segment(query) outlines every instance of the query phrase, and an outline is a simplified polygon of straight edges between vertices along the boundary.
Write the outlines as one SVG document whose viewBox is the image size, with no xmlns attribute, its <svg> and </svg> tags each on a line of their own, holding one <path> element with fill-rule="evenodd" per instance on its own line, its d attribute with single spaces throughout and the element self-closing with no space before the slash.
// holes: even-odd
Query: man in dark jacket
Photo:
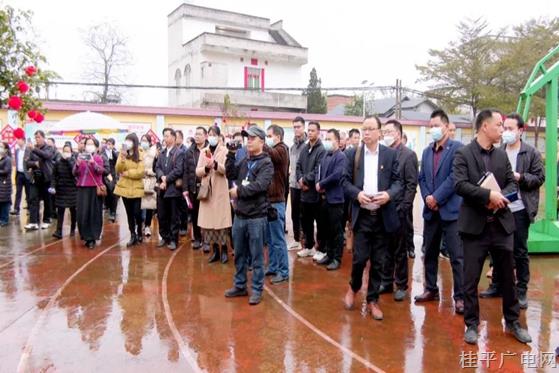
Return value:
<svg viewBox="0 0 559 373">
<path fill-rule="evenodd" d="M 505 150 L 493 147 L 502 140 L 503 124 L 501 113 L 495 110 L 482 110 L 478 115 L 475 122 L 477 137 L 471 143 L 457 151 L 453 166 L 456 192 L 463 197 L 458 222 L 458 227 L 464 244 L 464 319 L 467 329 L 463 339 L 470 344 L 476 344 L 478 338 L 479 312 L 478 285 L 484 261 L 489 251 L 500 274 L 501 289 L 503 296 L 503 311 L 507 331 L 511 332 L 521 343 L 528 343 L 532 341 L 527 331 L 519 325 L 519 306 L 514 283 L 513 235 L 515 228 L 513 215 L 509 208 L 510 202 L 505 196 L 517 190 L 513 172 Z M 483 184 L 482 179 L 489 172 L 489 185 Z M 495 186 L 490 188 L 491 180 Z"/>
<path fill-rule="evenodd" d="M 443 110 L 438 109 L 431 114 L 430 129 L 433 142 L 426 147 L 423 152 L 419 180 L 421 194 L 425 204 L 423 212 L 424 224 L 424 239 L 425 249 L 424 266 L 425 280 L 423 293 L 415 297 L 415 302 L 422 302 L 435 301 L 439 299 L 439 291 L 437 283 L 438 265 L 442 235 L 444 234 L 451 263 L 453 279 L 453 296 L 455 303 L 455 312 L 460 315 L 464 312 L 463 289 L 463 251 L 457 228 L 458 213 L 461 199 L 455 192 L 452 164 L 456 151 L 462 147 L 461 143 L 450 139 L 449 130 L 449 118 Z"/>
<path fill-rule="evenodd" d="M 29 223 L 24 228 L 29 231 L 39 229 L 40 213 L 40 201 L 43 200 L 44 207 L 43 214 L 43 222 L 40 227 L 42 229 L 48 229 L 50 225 L 51 208 L 50 203 L 50 196 L 48 192 L 51 182 L 53 167 L 53 159 L 55 155 L 55 151 L 51 146 L 47 145 L 44 132 L 38 129 L 35 133 L 36 146 L 29 144 L 28 146 L 31 151 L 26 162 L 26 167 L 31 177 L 32 182 L 30 188 L 29 208 L 30 216 Z"/>
<path fill-rule="evenodd" d="M 109 220 L 113 222 L 116 220 L 116 212 L 118 201 L 118 197 L 114 193 L 114 189 L 117 182 L 117 176 L 115 168 L 118 157 L 118 153 L 115 149 L 115 140 L 112 138 L 107 139 L 105 148 L 101 152 L 104 162 L 108 162 L 109 168 L 109 173 L 106 175 L 104 175 L 104 181 L 107 187 L 107 195 L 105 198 L 105 204 L 109 212 Z"/>
<path fill-rule="evenodd" d="M 283 142 L 284 132 L 282 128 L 276 125 L 271 125 L 267 130 L 266 144 L 264 150 L 271 158 L 274 168 L 273 180 L 268 189 L 268 197 L 272 208 L 276 209 L 277 215 L 277 219 L 267 222 L 267 234 L 268 240 L 267 244 L 269 253 L 269 264 L 267 269 L 265 275 L 270 276 L 275 275 L 271 280 L 272 284 L 277 284 L 288 280 L 289 276 L 289 265 L 286 239 L 284 230 L 285 222 L 285 188 L 287 184 L 288 175 L 289 153 L 288 147 Z"/>
<path fill-rule="evenodd" d="M 185 154 L 185 158 L 183 178 L 183 197 L 188 197 L 192 203 L 191 216 L 191 221 L 194 239 L 192 246 L 193 250 L 198 250 L 202 245 L 202 237 L 201 230 L 197 223 L 200 204 L 197 198 L 199 189 L 201 184 L 201 178 L 196 177 L 196 170 L 201 150 L 208 146 L 207 137 L 207 130 L 202 126 L 196 128 L 194 139 L 194 142 Z"/>
<path fill-rule="evenodd" d="M 188 226 L 188 210 L 185 198 L 181 198 L 178 200 L 179 204 L 180 225 L 179 232 L 179 236 L 184 236 L 187 234 Z M 180 130 L 175 130 L 177 138 L 176 145 L 178 149 L 186 155 L 188 148 L 184 143 L 184 133 Z M 181 186 L 177 188 L 180 190 L 181 194 L 186 190 L 186 186 Z M 182 176 L 180 182 L 182 184 Z"/>
<path fill-rule="evenodd" d="M 30 186 L 30 181 L 26 174 L 25 160 L 28 159 L 31 151 L 26 145 L 25 140 L 25 133 L 18 135 L 21 137 L 17 138 L 14 152 L 15 156 L 14 158 L 15 162 L 16 176 L 15 180 L 16 182 L 16 191 L 15 202 L 13 206 L 13 210 L 9 213 L 12 215 L 19 215 L 22 195 L 23 190 L 25 190 L 25 196 L 27 205 L 29 206 Z"/>
<path fill-rule="evenodd" d="M 252 284 L 252 293 L 249 301 L 250 305 L 260 304 L 264 283 L 263 249 L 267 220 L 268 210 L 270 203 L 268 199 L 267 192 L 273 177 L 274 167 L 269 155 L 263 152 L 265 133 L 261 128 L 254 126 L 247 131 L 248 141 L 247 148 L 249 156 L 244 158 L 237 166 L 235 162 L 235 150 L 230 150 L 227 156 L 226 165 L 226 175 L 228 179 L 234 181 L 234 185 L 230 190 L 230 196 L 235 202 L 235 217 L 232 229 L 236 271 L 234 277 L 234 286 L 225 292 L 225 297 L 232 297 L 247 296 L 247 255 L 250 251 L 253 269 Z"/>
<path fill-rule="evenodd" d="M 350 286 L 346 294 L 344 301 L 346 309 L 352 309 L 354 305 L 354 297 L 362 286 L 363 272 L 369 260 L 370 265 L 366 300 L 368 312 L 377 320 L 383 320 L 383 313 L 378 305 L 382 263 L 388 249 L 388 243 L 391 235 L 396 233 L 399 228 L 400 223 L 396 209 L 396 201 L 401 200 L 402 186 L 400 178 L 397 152 L 379 143 L 381 124 L 379 117 L 368 117 L 364 120 L 362 129 L 363 137 L 363 145 L 349 151 L 344 187 L 345 195 L 352 200 L 352 216 L 351 221 L 354 234 L 352 268 Z"/>
<path fill-rule="evenodd" d="M 327 255 L 316 263 L 320 265 L 326 265 L 327 270 L 336 270 L 340 268 L 344 243 L 344 200 L 343 180 L 346 168 L 347 158 L 339 147 L 340 139 L 340 134 L 338 130 L 334 129 L 330 129 L 323 144 L 326 154 L 323 158 L 320 165 L 315 188 L 325 203 L 322 213 L 325 217 L 326 224 L 325 228 L 325 246 L 327 250 Z"/>
<path fill-rule="evenodd" d="M 502 136 L 505 151 L 511 164 L 515 180 L 518 186 L 520 198 L 509 205 L 514 217 L 516 229 L 514 233 L 514 254 L 516 274 L 516 285 L 519 303 L 521 309 L 527 308 L 527 288 L 530 278 L 528 248 L 527 244 L 529 227 L 536 217 L 539 203 L 539 189 L 544 182 L 545 178 L 542 159 L 538 151 L 532 146 L 521 140 L 521 136 L 524 129 L 524 120 L 519 114 L 513 113 L 508 115 L 504 123 L 504 132 Z M 484 292 L 480 293 L 480 297 L 491 297 L 500 296 L 499 275 L 498 268 L 494 266 L 491 286 Z"/>
<path fill-rule="evenodd" d="M 299 157 L 306 141 L 305 126 L 305 119 L 298 115 L 292 122 L 294 136 L 292 145 L 289 151 L 290 162 L 289 163 L 289 187 L 291 210 L 292 227 L 294 240 L 289 247 L 290 250 L 297 250 L 301 249 L 300 241 L 301 239 L 301 188 L 298 182 L 296 169 Z"/>
<path fill-rule="evenodd" d="M 392 238 L 383 268 L 383 283 L 381 286 L 380 293 L 389 292 L 393 292 L 393 282 L 395 282 L 397 288 L 393 296 L 396 301 L 401 301 L 405 298 L 408 287 L 408 258 L 407 235 L 410 229 L 413 233 L 413 221 L 409 221 L 408 216 L 410 216 L 409 212 L 413 210 L 413 203 L 417 191 L 418 177 L 418 160 L 415 152 L 406 147 L 402 142 L 402 126 L 400 122 L 396 120 L 388 120 L 383 128 L 383 136 L 385 145 L 394 149 L 398 152 L 399 171 L 403 187 L 403 192 L 399 201 L 397 201 L 397 210 L 400 221 L 400 230 Z"/>
<path fill-rule="evenodd" d="M 156 176 L 159 183 L 158 204 L 159 233 L 162 238 L 157 247 L 162 247 L 167 245 L 170 250 L 176 250 L 179 238 L 179 230 L 180 220 L 178 204 L 182 196 L 182 191 L 177 189 L 175 185 L 176 180 L 183 178 L 184 156 L 186 155 L 176 145 L 176 134 L 174 130 L 170 128 L 163 129 L 163 134 L 166 147 L 161 153 L 157 161 L 156 168 Z"/>
<path fill-rule="evenodd" d="M 296 254 L 301 258 L 308 257 L 312 257 L 316 259 L 321 259 L 327 254 L 324 252 L 323 225 L 323 218 L 320 213 L 320 206 L 319 195 L 315 188 L 318 169 L 325 152 L 320 139 L 320 123 L 312 121 L 308 123 L 308 142 L 302 149 L 297 162 L 296 171 L 296 177 L 301 189 L 301 198 L 302 226 L 305 237 L 305 248 L 301 250 Z M 316 220 L 317 227 L 317 238 L 320 248 L 320 257 L 315 258 L 318 254 L 315 249 L 314 226 Z"/>
</svg>

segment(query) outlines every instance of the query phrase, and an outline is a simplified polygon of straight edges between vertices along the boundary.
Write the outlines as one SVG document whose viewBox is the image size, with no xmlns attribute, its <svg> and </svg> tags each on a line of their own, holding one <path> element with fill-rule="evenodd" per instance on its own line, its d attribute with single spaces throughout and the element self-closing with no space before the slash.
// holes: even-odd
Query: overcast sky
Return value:
<svg viewBox="0 0 559 373">
<path fill-rule="evenodd" d="M 310 69 L 315 66 L 324 86 L 358 86 L 364 79 L 379 85 L 393 85 L 396 78 L 402 79 L 404 86 L 421 88 L 426 86 L 417 83 L 415 64 L 426 63 L 428 48 L 443 48 L 456 37 L 456 25 L 461 19 L 484 17 L 494 29 L 522 22 L 532 18 L 559 16 L 559 0 L 503 1 L 473 0 L 457 2 L 432 0 L 414 1 L 360 1 L 356 0 L 334 1 L 327 0 L 319 1 L 281 0 L 274 1 L 252 0 L 229 1 L 221 0 L 196 0 L 189 3 L 270 18 L 272 22 L 282 19 L 285 29 L 301 44 L 309 49 L 309 62 L 304 68 L 304 79 L 295 86 L 306 87 Z M 79 31 L 90 25 L 106 21 L 115 23 L 129 37 L 129 47 L 135 63 L 130 67 L 127 80 L 131 83 L 146 84 L 167 84 L 167 15 L 183 2 L 176 0 L 143 1 L 123 0 L 103 0 L 87 1 L 65 0 L 50 1 L 40 0 L 7 0 L 3 2 L 21 9 L 31 9 L 34 13 L 34 27 L 39 36 L 38 45 L 49 61 L 50 67 L 68 81 L 80 80 L 85 52 Z M 166 94 L 149 94 L 135 93 L 131 103 L 147 105 L 166 105 Z"/>
</svg>

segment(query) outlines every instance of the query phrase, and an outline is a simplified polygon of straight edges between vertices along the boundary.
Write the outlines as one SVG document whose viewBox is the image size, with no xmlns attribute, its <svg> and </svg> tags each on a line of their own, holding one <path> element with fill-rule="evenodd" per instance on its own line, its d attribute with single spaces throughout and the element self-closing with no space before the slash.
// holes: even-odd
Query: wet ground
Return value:
<svg viewBox="0 0 559 373">
<path fill-rule="evenodd" d="M 440 259 L 439 283 L 442 293 L 442 301 L 416 306 L 408 299 L 401 303 L 394 302 L 390 295 L 381 295 L 380 304 L 386 317 L 381 323 L 356 311 L 345 311 L 342 305 L 351 267 L 351 254 L 346 251 L 341 271 L 328 272 L 308 259 L 296 259 L 295 252 L 290 252 L 291 281 L 280 285 L 267 285 L 262 304 L 249 307 L 247 298 L 225 299 L 222 292 L 232 285 L 233 264 L 207 264 L 207 255 L 192 249 L 186 237 L 177 252 L 156 248 L 156 237 L 134 248 L 125 248 L 128 234 L 122 212 L 118 224 L 106 224 L 101 244 L 94 250 L 87 250 L 76 237 L 56 241 L 51 237 L 52 229 L 22 234 L 20 222 L 14 221 L 0 232 L 0 372 L 182 372 L 197 371 L 220 372 L 359 372 L 369 370 L 391 372 L 457 372 L 463 367 L 480 371 L 553 371 L 552 362 L 543 361 L 559 346 L 559 256 L 533 256 L 528 310 L 522 312 L 521 322 L 527 324 L 534 342 L 524 346 L 505 333 L 501 320 L 500 299 L 481 300 L 480 344 L 474 348 L 463 343 L 463 320 L 453 309 L 451 272 L 448 260 Z M 422 266 L 419 258 L 411 262 L 411 297 L 422 292 Z M 416 236 L 417 257 L 421 257 L 421 236 Z M 480 288 L 487 287 L 487 279 L 483 278 Z M 474 362 L 475 355 L 486 362 Z"/>
</svg>

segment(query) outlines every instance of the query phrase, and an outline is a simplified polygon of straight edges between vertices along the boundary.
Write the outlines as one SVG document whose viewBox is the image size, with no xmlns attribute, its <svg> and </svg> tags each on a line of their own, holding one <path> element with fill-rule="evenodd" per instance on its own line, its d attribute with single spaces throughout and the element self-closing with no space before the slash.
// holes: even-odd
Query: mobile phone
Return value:
<svg viewBox="0 0 559 373">
<path fill-rule="evenodd" d="M 85 153 L 80 153 L 79 158 L 80 156 L 80 159 L 88 161 L 91 159 L 91 154 L 89 153 L 83 152 Z"/>
<path fill-rule="evenodd" d="M 121 150 L 122 149 L 123 151 L 127 151 L 128 149 L 128 148 L 125 142 L 124 144 L 123 142 Z"/>
<path fill-rule="evenodd" d="M 518 192 L 514 191 L 516 192 L 514 192 L 504 195 L 504 197 L 512 203 L 518 200 Z"/>
</svg>

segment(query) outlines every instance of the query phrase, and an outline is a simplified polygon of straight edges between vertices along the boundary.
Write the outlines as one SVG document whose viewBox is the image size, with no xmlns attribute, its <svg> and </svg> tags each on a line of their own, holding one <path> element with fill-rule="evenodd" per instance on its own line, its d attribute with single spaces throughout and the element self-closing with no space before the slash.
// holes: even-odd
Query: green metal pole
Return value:
<svg viewBox="0 0 559 373">
<path fill-rule="evenodd" d="M 557 221 L 557 152 L 558 130 L 557 126 L 558 110 L 558 78 L 554 77 L 546 86 L 546 147 L 545 152 L 546 156 L 545 167 L 546 176 L 545 181 L 545 196 L 546 200 L 545 209 L 545 219 L 548 221 Z"/>
</svg>

